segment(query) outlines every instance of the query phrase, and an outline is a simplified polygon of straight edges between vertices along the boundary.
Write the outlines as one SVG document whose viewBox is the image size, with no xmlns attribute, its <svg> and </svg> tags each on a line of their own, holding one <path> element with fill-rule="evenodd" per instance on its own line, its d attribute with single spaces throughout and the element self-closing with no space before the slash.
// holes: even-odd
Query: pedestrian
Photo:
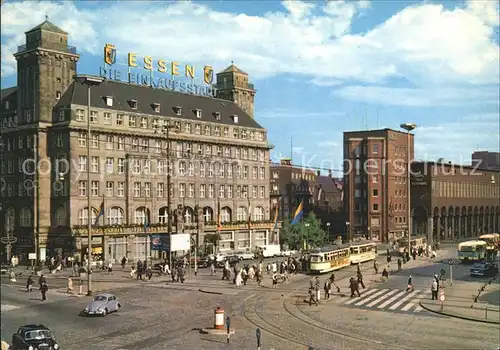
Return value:
<svg viewBox="0 0 500 350">
<path fill-rule="evenodd" d="M 379 268 L 378 261 L 376 260 L 374 260 L 374 264 L 373 265 L 375 272 L 375 274 L 378 274 L 378 266 Z"/>
<path fill-rule="evenodd" d="M 437 300 L 438 298 L 438 283 L 436 279 L 433 279 L 431 286 L 432 301 L 433 300 Z"/>
<path fill-rule="evenodd" d="M 242 280 L 244 286 L 246 286 L 246 285 L 248 278 L 248 274 L 246 269 L 244 267 L 241 271 L 240 276 Z"/>
<path fill-rule="evenodd" d="M 127 260 L 125 256 L 123 256 L 121 260 L 121 263 L 122 269 L 125 269 L 125 267 Z"/>
<path fill-rule="evenodd" d="M 412 292 L 414 289 L 412 281 L 412 276 L 410 275 L 408 279 L 407 289 L 406 290 L 407 292 L 411 290 Z"/>
<path fill-rule="evenodd" d="M 113 265 L 111 261 L 109 261 L 108 268 L 108 274 L 113 274 Z"/>
<path fill-rule="evenodd" d="M 349 281 L 349 284 L 351 292 L 351 298 L 355 297 L 355 294 L 357 294 L 359 298 L 360 296 L 358 284 L 358 281 L 353 277 L 351 277 Z"/>
<path fill-rule="evenodd" d="M 72 277 L 70 276 L 68 277 L 67 286 L 67 292 L 68 294 L 72 293 L 73 289 L 73 284 Z"/>
<path fill-rule="evenodd" d="M 317 307 L 318 305 L 316 298 L 316 293 L 314 288 L 309 288 L 309 305 L 312 306 L 313 302 Z"/>
<path fill-rule="evenodd" d="M 215 276 L 216 274 L 215 266 L 215 262 L 213 260 L 210 265 L 210 276 Z"/>
<path fill-rule="evenodd" d="M 42 299 L 40 300 L 44 301 L 47 300 L 46 296 L 47 290 L 48 292 L 48 287 L 46 283 L 47 282 L 43 282 L 40 287 L 40 291 L 42 296 Z"/>
<path fill-rule="evenodd" d="M 358 286 L 359 284 L 361 285 L 364 290 L 365 288 L 365 286 L 363 280 L 363 276 L 360 270 L 358 268 L 357 277 Z"/>
<path fill-rule="evenodd" d="M 235 279 L 236 288 L 240 288 L 243 280 L 241 273 L 237 273 Z"/>
<path fill-rule="evenodd" d="M 398 258 L 397 262 L 398 268 L 398 272 L 400 272 L 402 268 L 402 263 L 401 258 Z M 404 260 L 404 257 L 403 258 Z"/>
<path fill-rule="evenodd" d="M 27 292 L 31 292 L 32 290 L 32 289 L 34 282 L 32 276 L 33 275 L 30 275 L 27 280 L 26 288 Z"/>
<path fill-rule="evenodd" d="M 381 279 L 383 283 L 386 283 L 388 280 L 388 276 L 389 276 L 388 272 L 386 268 L 384 268 L 384 270 L 382 272 L 382 277 Z"/>
<path fill-rule="evenodd" d="M 331 284 L 330 279 L 327 279 L 325 282 L 324 287 L 325 295 L 325 299 L 328 300 L 330 296 L 331 288 Z"/>
<path fill-rule="evenodd" d="M 10 282 L 14 282 L 18 281 L 16 279 L 16 275 L 14 271 L 10 271 Z"/>
<path fill-rule="evenodd" d="M 41 288 L 42 284 L 46 283 L 46 279 L 44 275 L 42 273 L 41 276 L 39 278 L 39 288 Z"/>
<path fill-rule="evenodd" d="M 278 280 L 278 278 L 277 273 L 273 273 L 272 278 L 272 288 L 275 289 L 277 288 Z"/>
</svg>

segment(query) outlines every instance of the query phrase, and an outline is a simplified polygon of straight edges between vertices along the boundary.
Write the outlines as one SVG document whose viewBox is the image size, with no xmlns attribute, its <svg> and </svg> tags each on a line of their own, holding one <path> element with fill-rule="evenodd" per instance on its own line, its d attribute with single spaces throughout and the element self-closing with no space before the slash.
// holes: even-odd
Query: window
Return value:
<svg viewBox="0 0 500 350">
<path fill-rule="evenodd" d="M 181 183 L 180 185 L 179 183 L 179 196 L 180 198 L 184 198 L 185 196 L 186 187 L 185 184 Z"/>
<path fill-rule="evenodd" d="M 378 189 L 373 189 L 372 193 L 373 195 L 373 197 L 378 197 Z"/>
<path fill-rule="evenodd" d="M 129 127 L 131 127 L 135 128 L 136 126 L 136 117 L 134 116 L 129 116 Z"/>
<path fill-rule="evenodd" d="M 199 173 L 200 177 L 205 177 L 205 165 L 204 163 L 200 163 L 199 166 L 199 171 L 200 169 Z"/>
<path fill-rule="evenodd" d="M 227 198 L 232 198 L 233 196 L 233 186 L 231 185 L 227 185 Z"/>
<path fill-rule="evenodd" d="M 223 207 L 221 210 L 221 222 L 223 223 L 227 223 L 231 222 L 231 209 L 227 207 Z"/>
<path fill-rule="evenodd" d="M 107 181 L 106 184 L 106 196 L 109 197 L 113 197 L 114 193 L 114 183 L 110 181 Z"/>
<path fill-rule="evenodd" d="M 132 172 L 135 176 L 136 175 L 140 173 L 140 168 L 141 164 L 139 159 L 133 159 L 132 162 L 133 170 L 132 168 Z"/>
<path fill-rule="evenodd" d="M 64 121 L 65 119 L 65 112 L 64 110 L 60 110 L 59 113 L 59 121 Z"/>
<path fill-rule="evenodd" d="M 64 206 L 62 206 L 58 208 L 55 213 L 55 222 L 56 226 L 66 226 L 67 224 L 67 215 L 66 210 Z"/>
<path fill-rule="evenodd" d="M 223 136 L 225 137 L 229 137 L 229 128 L 225 127 L 223 130 Z"/>
<path fill-rule="evenodd" d="M 90 122 L 95 124 L 98 123 L 98 111 L 91 111 L 90 116 Z"/>
<path fill-rule="evenodd" d="M 79 170 L 83 172 L 87 171 L 87 156 L 79 156 Z"/>
<path fill-rule="evenodd" d="M 118 158 L 117 169 L 117 173 L 119 174 L 123 174 L 124 172 L 125 163 L 125 159 L 123 158 Z"/>
<path fill-rule="evenodd" d="M 215 119 L 219 121 L 221 120 L 221 116 L 220 112 L 215 112 L 214 115 Z"/>
<path fill-rule="evenodd" d="M 247 221 L 248 219 L 248 212 L 246 208 L 244 207 L 238 207 L 237 212 L 237 221 Z"/>
<path fill-rule="evenodd" d="M 255 207 L 252 214 L 252 221 L 259 222 L 264 221 L 264 208 L 260 207 Z"/>
<path fill-rule="evenodd" d="M 220 185 L 219 188 L 219 198 L 224 198 L 225 194 L 225 187 L 224 185 Z"/>
<path fill-rule="evenodd" d="M 106 147 L 105 145 L 106 150 L 113 150 L 113 136 L 108 136 L 110 135 L 106 136 Z"/>
<path fill-rule="evenodd" d="M 258 169 L 257 167 L 253 167 L 252 170 L 252 178 L 253 180 L 257 179 L 257 169 Z"/>
<path fill-rule="evenodd" d="M 372 183 L 378 183 L 378 176 L 377 175 L 373 175 L 372 178 Z"/>
<path fill-rule="evenodd" d="M 215 190 L 215 185 L 213 184 L 209 184 L 209 193 L 208 198 L 214 198 Z"/>
<path fill-rule="evenodd" d="M 91 181 L 91 196 L 97 197 L 98 195 L 99 197 L 99 182 L 97 181 Z"/>
<path fill-rule="evenodd" d="M 190 198 L 194 198 L 195 194 L 195 185 L 193 184 L 189 184 L 188 187 L 188 197 Z"/>
<path fill-rule="evenodd" d="M 238 115 L 233 115 L 232 117 L 234 124 L 238 124 Z"/>
<path fill-rule="evenodd" d="M 99 148 L 99 135 L 97 134 L 91 134 L 91 147 L 93 148 L 97 148 L 95 149 Z"/>
<path fill-rule="evenodd" d="M 221 131 L 219 126 L 216 126 L 214 129 L 214 135 L 219 137 L 220 135 L 220 131 Z"/>
<path fill-rule="evenodd" d="M 138 106 L 137 100 L 131 100 L 130 99 L 129 104 L 132 109 L 137 109 L 137 104 Z"/>
<path fill-rule="evenodd" d="M 160 104 L 158 103 L 153 103 L 152 105 L 154 112 L 155 112 L 159 113 L 160 111 Z"/>
<path fill-rule="evenodd" d="M 88 225 L 88 216 L 89 218 L 88 211 L 88 207 L 84 207 L 86 208 L 80 210 L 79 213 L 79 224 L 82 225 Z M 95 221 L 97 217 L 97 210 L 94 208 L 92 208 L 91 211 L 91 223 L 95 222 Z"/>
<path fill-rule="evenodd" d="M 379 209 L 379 205 L 377 204 L 373 204 L 373 211 L 378 211 Z"/>
<path fill-rule="evenodd" d="M 196 117 L 201 119 L 202 117 L 202 111 L 198 109 L 194 111 L 196 112 L 195 113 Z"/>
<path fill-rule="evenodd" d="M 61 92 L 60 91 L 56 91 L 56 98 L 58 101 L 61 97 Z"/>
<path fill-rule="evenodd" d="M 246 130 L 242 130 L 241 133 L 241 138 L 245 140 L 247 139 L 247 132 Z"/>
<path fill-rule="evenodd" d="M 258 187 L 256 186 L 252 186 L 252 196 L 253 198 L 257 198 L 257 193 Z"/>
<path fill-rule="evenodd" d="M 32 223 L 32 218 L 31 211 L 30 209 L 25 207 L 26 208 L 22 208 L 20 212 L 20 226 L 23 227 L 30 227 Z"/>
<path fill-rule="evenodd" d="M 200 192 L 199 194 L 200 198 L 205 198 L 206 190 L 206 186 L 205 184 L 201 184 L 200 187 Z"/>
<path fill-rule="evenodd" d="M 192 131 L 192 127 L 190 123 L 186 123 L 184 126 L 184 130 L 186 134 L 187 132 L 189 135 Z"/>
<path fill-rule="evenodd" d="M 117 185 L 117 197 L 124 197 L 124 193 L 125 183 L 123 182 L 118 182 Z"/>
<path fill-rule="evenodd" d="M 227 178 L 232 178 L 232 164 L 226 164 L 225 166 L 226 168 Z"/>
<path fill-rule="evenodd" d="M 135 198 L 140 197 L 141 193 L 141 183 L 139 182 L 134 182 L 133 189 L 133 194 Z"/>
<path fill-rule="evenodd" d="M 186 163 L 184 162 L 179 162 L 178 173 L 179 171 L 179 176 L 185 176 L 186 174 Z"/>
<path fill-rule="evenodd" d="M 207 124 L 204 128 L 204 134 L 208 136 L 212 135 L 211 134 L 211 127 L 208 125 Z"/>
<path fill-rule="evenodd" d="M 208 177 L 213 177 L 214 175 L 214 165 L 210 163 L 208 165 Z"/>
<path fill-rule="evenodd" d="M 378 154 L 379 153 L 379 149 L 380 145 L 378 144 L 373 144 L 372 151 L 374 154 Z"/>
<path fill-rule="evenodd" d="M 243 169 L 243 179 L 248 179 L 248 172 L 249 168 L 248 166 L 244 166 Z"/>
<path fill-rule="evenodd" d="M 79 196 L 86 196 L 87 194 L 87 182 L 85 181 L 79 181 L 78 188 L 79 192 Z"/>
<path fill-rule="evenodd" d="M 112 107 L 113 105 L 113 97 L 109 96 L 106 96 L 105 98 L 106 104 L 107 106 Z"/>
<path fill-rule="evenodd" d="M 76 121 L 81 122 L 83 122 L 85 119 L 85 110 L 81 109 L 77 109 L 76 112 Z"/>
<path fill-rule="evenodd" d="M 79 138 L 78 143 L 79 141 L 79 147 L 86 147 L 87 143 L 87 136 L 85 132 L 80 132 L 79 134 Z"/>
<path fill-rule="evenodd" d="M 265 198 L 265 186 L 261 186 L 260 188 L 259 195 L 260 198 Z"/>
<path fill-rule="evenodd" d="M 146 224 L 148 219 L 149 219 L 149 211 L 147 208 L 143 207 L 140 207 L 136 209 L 134 213 L 134 223 L 137 225 L 142 225 Z"/>
<path fill-rule="evenodd" d="M 222 156 L 223 148 L 221 146 L 217 146 L 217 154 L 218 156 Z"/>
<path fill-rule="evenodd" d="M 147 139 L 142 139 L 141 142 L 141 151 L 144 152 L 148 152 L 149 150 L 149 140 Z"/>
<path fill-rule="evenodd" d="M 150 182 L 146 182 L 145 184 L 144 182 L 144 197 L 148 198 L 151 197 L 151 184 Z"/>
<path fill-rule="evenodd" d="M 168 207 L 163 207 L 159 209 L 158 222 L 162 224 L 166 224 L 168 221 Z"/>
<path fill-rule="evenodd" d="M 99 168 L 99 157 L 91 157 L 91 172 L 96 173 L 98 173 L 100 169 Z"/>
<path fill-rule="evenodd" d="M 110 207 L 108 211 L 107 220 L 107 224 L 110 225 L 121 225 L 125 222 L 123 221 L 124 217 L 124 210 L 119 207 Z"/>
<path fill-rule="evenodd" d="M 188 163 L 188 176 L 194 176 L 194 164 L 192 163 Z"/>
<path fill-rule="evenodd" d="M 107 157 L 106 160 L 106 171 L 108 174 L 112 174 L 114 171 L 114 158 L 110 157 Z"/>
<path fill-rule="evenodd" d="M 201 125 L 199 124 L 195 124 L 195 128 L 194 131 L 195 129 L 195 134 L 199 134 L 197 135 L 201 134 Z"/>
<path fill-rule="evenodd" d="M 118 126 L 123 126 L 124 124 L 124 115 L 122 114 L 117 114 L 115 124 Z"/>
<path fill-rule="evenodd" d="M 146 117 L 141 117 L 141 123 L 140 121 L 141 127 L 141 128 L 146 129 L 148 126 L 148 118 Z"/>
<path fill-rule="evenodd" d="M 150 175 L 151 163 L 149 159 L 148 159 L 144 159 L 143 162 L 143 173 L 148 175 L 149 173 Z"/>
<path fill-rule="evenodd" d="M 156 186 L 156 193 L 158 198 L 163 198 L 164 196 L 164 183 L 157 183 Z"/>
<path fill-rule="evenodd" d="M 174 108 L 176 115 L 181 116 L 182 114 L 182 108 L 181 106 L 177 106 Z"/>
<path fill-rule="evenodd" d="M 186 207 L 185 211 L 184 212 L 184 222 L 187 223 L 192 223 L 194 217 L 195 217 L 193 209 Z"/>
<path fill-rule="evenodd" d="M 360 198 L 361 196 L 361 190 L 359 189 L 355 189 L 355 198 Z"/>
</svg>

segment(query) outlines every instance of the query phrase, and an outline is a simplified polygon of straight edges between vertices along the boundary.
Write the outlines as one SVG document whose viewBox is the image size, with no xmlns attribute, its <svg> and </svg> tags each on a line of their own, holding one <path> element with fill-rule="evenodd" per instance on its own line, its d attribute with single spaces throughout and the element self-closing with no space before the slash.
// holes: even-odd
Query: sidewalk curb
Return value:
<svg viewBox="0 0 500 350">
<path fill-rule="evenodd" d="M 224 293 L 223 292 L 219 292 L 213 291 L 202 289 L 198 289 L 199 292 L 209 294 L 220 295 L 224 295 Z"/>
<path fill-rule="evenodd" d="M 433 310 L 420 301 L 419 304 L 422 308 L 429 312 L 446 316 L 465 320 L 474 322 L 490 324 L 494 324 L 499 325 L 500 321 L 496 321 L 484 320 L 465 316 L 455 315 L 447 312 L 437 311 Z"/>
</svg>

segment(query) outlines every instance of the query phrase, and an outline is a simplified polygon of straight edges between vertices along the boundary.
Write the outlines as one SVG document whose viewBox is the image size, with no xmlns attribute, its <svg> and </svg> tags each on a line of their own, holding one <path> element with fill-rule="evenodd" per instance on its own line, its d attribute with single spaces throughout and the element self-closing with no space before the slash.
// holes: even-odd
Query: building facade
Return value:
<svg viewBox="0 0 500 350">
<path fill-rule="evenodd" d="M 407 234 L 408 224 L 407 194 L 408 134 L 404 132 L 388 129 L 377 130 L 344 132 L 344 199 L 348 225 L 349 239 L 364 237 L 387 242 L 401 237 Z M 414 156 L 414 139 L 411 133 L 409 143 L 411 160 Z"/>
<path fill-rule="evenodd" d="M 314 187 L 315 193 L 313 200 L 314 210 L 315 214 L 321 222 L 330 242 L 334 242 L 339 235 L 345 239 L 347 236 L 347 229 L 346 224 L 347 220 L 346 213 L 344 209 L 343 192 L 343 180 L 332 177 L 331 171 L 327 176 L 320 175 L 318 170 Z"/>
<path fill-rule="evenodd" d="M 412 166 L 411 198 L 412 202 L 413 234 L 427 234 L 429 241 L 456 241 L 477 237 L 482 234 L 500 232 L 500 174 L 496 171 L 447 163 L 425 162 L 414 162 Z"/>
<path fill-rule="evenodd" d="M 477 166 L 483 169 L 488 169 L 493 170 L 500 171 L 500 152 L 477 151 L 472 154 L 471 161 L 472 166 Z"/>
<path fill-rule="evenodd" d="M 18 64 L 18 86 L 2 91 L 2 141 L 4 146 L 1 155 L 3 231 L 16 236 L 13 252 L 23 256 L 36 251 L 40 260 L 54 254 L 85 254 L 88 245 L 87 234 L 88 219 L 95 223 L 92 235 L 93 253 L 108 259 L 143 259 L 151 254 L 151 235 L 167 233 L 167 217 L 171 215 L 174 233 L 189 233 L 200 245 L 217 235 L 216 241 L 220 250 L 238 250 L 266 244 L 276 240 L 270 215 L 269 178 L 269 145 L 266 131 L 253 118 L 253 100 L 255 92 L 246 74 L 233 65 L 217 76 L 217 86 L 221 87 L 219 98 L 204 97 L 107 80 L 89 90 L 82 83 L 74 81 L 79 57 L 75 48 L 68 46 L 68 34 L 48 21 L 26 33 L 26 45 L 20 46 L 15 56 Z M 171 176 L 170 207 L 167 199 L 167 173 L 170 169 Z M 166 125 L 174 127 L 167 138 L 164 132 Z M 92 198 L 91 211 L 87 206 L 88 190 Z M 101 204 L 105 214 L 96 221 Z M 92 131 L 87 135 L 88 120 Z M 217 225 L 219 213 L 222 225 Z"/>
</svg>

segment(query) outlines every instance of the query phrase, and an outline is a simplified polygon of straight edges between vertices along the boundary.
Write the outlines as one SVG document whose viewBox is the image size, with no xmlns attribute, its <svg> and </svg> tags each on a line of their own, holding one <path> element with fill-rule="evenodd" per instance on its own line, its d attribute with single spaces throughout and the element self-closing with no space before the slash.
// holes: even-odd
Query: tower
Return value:
<svg viewBox="0 0 500 350">
<path fill-rule="evenodd" d="M 234 102 L 251 117 L 254 118 L 254 99 L 256 91 L 253 84 L 249 83 L 247 73 L 241 70 L 232 63 L 228 68 L 217 74 L 217 97 Z"/>
<path fill-rule="evenodd" d="M 18 47 L 18 51 L 14 55 L 17 61 L 17 84 L 19 93 L 18 98 L 18 113 L 20 124 L 27 124 L 39 122 L 51 123 L 52 117 L 52 110 L 54 106 L 64 93 L 71 83 L 76 71 L 77 62 L 80 56 L 76 52 L 76 48 L 68 45 L 68 33 L 47 20 L 26 32 L 26 44 Z"/>
</svg>

